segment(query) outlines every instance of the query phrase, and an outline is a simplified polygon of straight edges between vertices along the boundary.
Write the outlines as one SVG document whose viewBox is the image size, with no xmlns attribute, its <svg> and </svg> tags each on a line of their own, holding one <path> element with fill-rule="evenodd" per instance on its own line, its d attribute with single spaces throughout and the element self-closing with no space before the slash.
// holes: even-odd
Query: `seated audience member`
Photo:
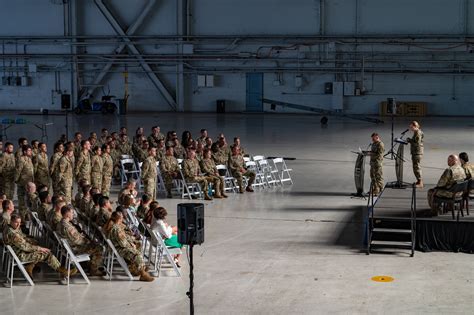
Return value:
<svg viewBox="0 0 474 315">
<path fill-rule="evenodd" d="M 137 209 L 137 216 L 142 219 L 145 218 L 146 213 L 148 212 L 151 201 L 150 197 L 146 194 L 143 194 L 139 205 Z"/>
<path fill-rule="evenodd" d="M 45 262 L 54 270 L 60 273 L 64 276 L 67 276 L 67 269 L 61 266 L 57 258 L 52 254 L 50 249 L 38 246 L 37 242 L 33 239 L 26 236 L 20 229 L 21 221 L 21 216 L 14 214 L 11 217 L 11 221 L 5 228 L 3 232 L 3 244 L 10 245 L 15 253 L 21 261 L 27 261 L 28 263 L 25 268 L 30 277 L 33 278 L 33 270 L 36 264 L 41 262 Z M 78 270 L 72 269 L 69 274 L 73 274 Z"/>
<path fill-rule="evenodd" d="M 434 201 L 435 196 L 443 198 L 452 198 L 453 196 L 449 189 L 453 187 L 457 182 L 465 180 L 466 174 L 463 168 L 461 167 L 458 156 L 454 155 L 449 155 L 447 162 L 449 167 L 445 169 L 438 182 L 436 187 L 428 190 L 428 202 L 432 211 L 432 215 L 438 215 L 440 205 Z"/>
<path fill-rule="evenodd" d="M 95 221 L 97 220 L 97 216 L 99 212 L 100 207 L 99 205 L 99 201 L 103 195 L 99 193 L 94 193 L 96 194 L 92 194 L 92 202 L 89 208 L 88 207 L 88 211 L 86 214 L 89 218 L 90 220 Z"/>
<path fill-rule="evenodd" d="M 174 150 L 172 146 L 166 146 L 166 154 L 163 158 L 159 165 L 162 176 L 164 181 L 165 187 L 167 194 L 167 198 L 172 198 L 171 190 L 172 188 L 172 183 L 173 179 L 180 178 L 180 170 L 179 165 L 177 160 L 174 156 Z"/>
<path fill-rule="evenodd" d="M 90 261 L 90 276 L 101 276 L 105 275 L 105 272 L 99 271 L 99 267 L 102 267 L 102 254 L 103 250 L 101 246 L 90 240 L 86 236 L 79 232 L 77 228 L 71 222 L 74 216 L 73 207 L 70 205 L 61 207 L 62 218 L 56 229 L 59 236 L 66 239 L 72 250 L 76 255 L 83 254 L 89 254 L 91 258 Z"/>
<path fill-rule="evenodd" d="M 3 210 L 0 223 L 0 228 L 1 226 L 2 231 L 9 225 L 11 221 L 11 217 L 14 211 L 14 202 L 8 199 L 4 199 L 2 202 L 2 208 Z"/>
<path fill-rule="evenodd" d="M 137 190 L 136 189 L 136 180 L 132 178 L 129 178 L 127 182 L 125 187 L 119 192 L 118 198 L 118 202 L 121 206 L 123 203 L 123 198 L 128 195 L 132 196 L 135 198 L 138 194 Z"/>
<path fill-rule="evenodd" d="M 99 199 L 99 210 L 97 214 L 96 221 L 97 225 L 101 227 L 103 227 L 107 222 L 110 218 L 110 216 L 113 211 L 109 198 L 106 196 L 101 196 Z"/>
<path fill-rule="evenodd" d="M 462 167 L 464 170 L 466 174 L 466 179 L 474 180 L 473 176 L 474 174 L 474 165 L 469 162 L 469 158 L 467 153 L 465 152 L 463 152 L 459 154 L 459 156 Z M 469 191 L 470 196 L 474 194 L 474 188 Z"/>
<path fill-rule="evenodd" d="M 46 221 L 46 219 L 49 215 L 49 213 L 51 210 L 51 199 L 49 195 L 48 191 L 43 191 L 39 193 L 40 206 L 37 208 L 38 218 L 42 221 Z"/>
<path fill-rule="evenodd" d="M 86 215 L 87 215 L 88 211 L 88 209 L 91 205 L 91 185 L 86 184 L 82 186 L 81 191 L 82 189 L 82 197 L 77 204 L 76 207 L 80 212 Z"/>
<path fill-rule="evenodd" d="M 28 182 L 26 186 L 27 191 L 27 195 L 26 199 L 27 203 L 26 203 L 28 208 L 33 212 L 36 212 L 39 205 L 39 201 L 38 196 L 36 184 L 33 182 Z"/>
<path fill-rule="evenodd" d="M 62 198 L 56 198 L 54 205 L 53 203 L 54 208 L 49 212 L 49 216 L 46 219 L 46 223 L 48 223 L 52 230 L 55 231 L 62 218 L 61 211 L 62 207 L 66 205 L 66 201 Z"/>
<path fill-rule="evenodd" d="M 229 168 L 233 176 L 237 181 L 239 188 L 239 193 L 244 193 L 243 182 L 243 176 L 249 177 L 248 184 L 245 190 L 248 192 L 253 192 L 252 185 L 255 179 L 256 174 L 252 171 L 246 169 L 245 163 L 243 158 L 238 147 L 233 147 L 232 151 L 232 155 L 229 161 Z"/>
<path fill-rule="evenodd" d="M 125 226 L 123 223 L 123 214 L 119 211 L 112 212 L 112 214 L 108 222 L 104 227 L 104 232 L 113 244 L 121 257 L 125 260 L 132 275 L 140 275 L 140 281 L 150 282 L 155 280 L 153 279 L 146 270 L 145 262 L 141 253 L 141 250 L 131 235 L 125 231 Z"/>
<path fill-rule="evenodd" d="M 177 226 L 172 226 L 168 224 L 165 220 L 167 215 L 166 209 L 162 207 L 158 207 L 154 209 L 153 214 L 154 218 L 151 226 L 152 230 L 158 233 L 163 239 L 166 246 L 174 248 L 182 248 L 182 244 L 178 243 L 177 232 Z M 174 259 L 178 267 L 180 267 L 179 263 L 179 259 L 180 255 L 175 255 Z"/>
</svg>

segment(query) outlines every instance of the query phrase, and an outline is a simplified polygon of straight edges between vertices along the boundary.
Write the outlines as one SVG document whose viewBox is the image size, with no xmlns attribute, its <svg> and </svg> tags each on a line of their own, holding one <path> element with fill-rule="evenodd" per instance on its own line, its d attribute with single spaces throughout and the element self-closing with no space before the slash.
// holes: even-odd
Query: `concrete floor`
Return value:
<svg viewBox="0 0 474 315">
<path fill-rule="evenodd" d="M 195 247 L 195 305 L 197 314 L 244 314 L 405 313 L 461 313 L 472 314 L 474 307 L 474 261 L 472 255 L 456 253 L 416 253 L 414 259 L 403 253 L 388 255 L 376 254 L 367 256 L 362 251 L 364 201 L 349 198 L 354 190 L 353 170 L 355 157 L 350 150 L 367 147 L 372 131 L 379 131 L 388 150 L 390 143 L 390 122 L 380 125 L 331 117 L 327 128 L 321 128 L 318 115 L 257 115 L 159 114 L 106 118 L 100 115 L 73 117 L 70 130 L 99 131 L 102 126 L 116 131 L 120 125 L 128 126 L 130 136 L 138 125 L 146 126 L 147 132 L 152 125 L 159 124 L 162 130 L 191 130 L 196 137 L 200 128 L 207 128 L 214 138 L 222 130 L 230 141 L 236 134 L 241 137 L 243 146 L 252 154 L 277 155 L 297 158 L 287 163 L 293 170 L 294 185 L 243 195 L 233 195 L 227 200 L 205 201 L 205 244 Z M 66 312 L 111 314 L 156 313 L 187 314 L 188 267 L 183 257 L 183 278 L 163 276 L 152 283 L 132 282 L 123 278 L 111 281 L 94 279 L 91 285 L 75 284 L 68 286 L 58 285 L 54 277 L 38 278 L 36 287 L 27 287 L 19 283 L 12 288 L 0 288 L 0 300 L 3 314 L 18 313 L 57 314 Z M 425 118 L 420 120 L 425 134 L 425 158 L 423 168 L 426 183 L 435 183 L 446 165 L 448 154 L 466 151 L 474 157 L 473 118 Z M 64 118 L 34 116 L 25 118 L 38 122 L 42 120 L 55 122 L 49 134 L 53 140 L 61 133 Z M 169 222 L 176 222 L 175 206 L 183 200 L 159 200 L 170 211 Z M 393 161 L 386 161 L 384 171 L 387 182 L 395 179 Z M 392 283 L 378 283 L 370 280 L 376 275 L 387 275 L 396 278 Z M 398 134 L 407 128 L 409 119 L 396 118 L 395 129 Z M 20 134 L 20 128 L 14 127 L 9 130 L 9 137 L 16 139 Z M 38 129 L 23 130 L 22 135 L 39 137 Z M 414 181 L 409 163 L 405 172 L 407 181 Z"/>
</svg>

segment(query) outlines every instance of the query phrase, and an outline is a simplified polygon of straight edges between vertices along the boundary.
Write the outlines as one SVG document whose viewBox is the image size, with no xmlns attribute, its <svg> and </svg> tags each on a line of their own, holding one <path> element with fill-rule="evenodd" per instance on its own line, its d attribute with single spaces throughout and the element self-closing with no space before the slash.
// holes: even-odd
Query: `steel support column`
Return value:
<svg viewBox="0 0 474 315">
<path fill-rule="evenodd" d="M 118 35 L 123 36 L 123 39 L 126 45 L 132 54 L 138 61 L 152 82 L 162 95 L 168 103 L 168 104 L 174 111 L 177 108 L 176 101 L 157 76 L 153 70 L 143 58 L 140 52 L 132 42 L 128 36 L 108 9 L 103 2 L 103 0 L 94 0 L 96 5 L 104 16 L 108 21 Z M 145 18 L 145 14 L 140 14 L 141 19 Z M 137 22 L 144 22 L 137 19 Z M 150 2 L 155 2 L 155 0 L 151 0 Z"/>
</svg>

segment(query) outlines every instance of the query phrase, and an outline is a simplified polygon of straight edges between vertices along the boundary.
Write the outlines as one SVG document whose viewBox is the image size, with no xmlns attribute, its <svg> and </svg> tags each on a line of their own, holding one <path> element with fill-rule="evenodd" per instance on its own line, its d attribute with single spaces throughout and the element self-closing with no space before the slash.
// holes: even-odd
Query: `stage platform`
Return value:
<svg viewBox="0 0 474 315">
<path fill-rule="evenodd" d="M 446 251 L 474 253 L 474 209 L 471 204 L 471 209 L 469 217 L 464 209 L 464 218 L 460 215 L 457 221 L 457 210 L 455 210 L 455 215 L 456 219 L 453 219 L 451 211 L 437 216 L 431 216 L 427 198 L 427 191 L 435 185 L 428 185 L 421 189 L 417 189 L 416 194 L 416 228 L 415 249 L 421 251 Z M 374 211 L 374 217 L 378 220 L 385 221 L 389 224 L 396 225 L 405 225 L 410 222 L 411 214 L 411 208 L 412 188 L 401 189 L 386 187 L 376 200 Z"/>
</svg>

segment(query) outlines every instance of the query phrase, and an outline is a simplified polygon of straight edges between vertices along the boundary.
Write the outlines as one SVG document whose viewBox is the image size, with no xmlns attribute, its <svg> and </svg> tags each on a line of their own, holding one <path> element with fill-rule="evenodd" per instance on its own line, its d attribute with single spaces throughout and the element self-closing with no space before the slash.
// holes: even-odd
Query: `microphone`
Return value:
<svg viewBox="0 0 474 315">
<path fill-rule="evenodd" d="M 401 133 L 403 135 L 409 131 L 409 129 L 407 129 Z"/>
</svg>

